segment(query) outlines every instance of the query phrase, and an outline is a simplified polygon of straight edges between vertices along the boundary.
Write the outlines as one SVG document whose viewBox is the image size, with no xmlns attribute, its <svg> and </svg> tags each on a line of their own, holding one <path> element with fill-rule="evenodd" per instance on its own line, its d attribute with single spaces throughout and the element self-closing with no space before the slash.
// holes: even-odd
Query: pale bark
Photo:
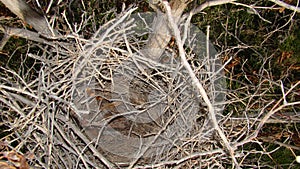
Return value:
<svg viewBox="0 0 300 169">
<path fill-rule="evenodd" d="M 8 38 L 12 36 L 16 36 L 20 37 L 33 41 L 45 44 L 51 44 L 51 42 L 49 42 L 45 39 L 41 38 L 39 34 L 35 32 L 19 28 L 15 28 L 2 26 L 0 24 L 0 30 L 5 33 L 5 34 Z M 0 51 L 3 48 L 6 42 L 1 42 L 0 44 L 2 45 L 4 45 L 0 47 Z"/>
<path fill-rule="evenodd" d="M 157 11 L 157 15 L 155 19 L 154 20 L 152 29 L 153 33 L 150 37 L 149 36 L 148 42 L 145 48 L 144 53 L 146 56 L 154 60 L 158 60 L 162 54 L 165 48 L 168 44 L 171 38 L 171 33 L 167 20 L 167 16 L 166 14 L 159 11 Z M 180 19 L 183 12 L 187 5 L 187 3 L 183 0 L 173 0 L 169 3 L 171 4 L 172 12 L 172 16 L 173 16 L 176 23 L 178 23 L 179 19 Z"/>
<path fill-rule="evenodd" d="M 294 6 L 284 2 L 285 1 L 275 0 L 268 0 L 274 3 L 287 9 L 292 10 L 296 12 L 300 12 L 299 2 L 298 0 L 297 6 Z"/>
<path fill-rule="evenodd" d="M 8 9 L 16 15 L 22 20 L 26 22 L 26 23 L 30 25 L 37 31 L 42 34 L 46 36 L 54 36 L 54 34 L 47 22 L 46 18 L 37 12 L 33 9 L 23 0 L 0 0 Z"/>
</svg>

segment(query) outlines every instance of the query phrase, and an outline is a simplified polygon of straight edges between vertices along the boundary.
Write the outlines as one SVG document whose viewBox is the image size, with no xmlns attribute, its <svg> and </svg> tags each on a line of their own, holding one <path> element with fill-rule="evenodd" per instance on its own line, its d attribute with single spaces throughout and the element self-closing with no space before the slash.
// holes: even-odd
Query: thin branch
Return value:
<svg viewBox="0 0 300 169">
<path fill-rule="evenodd" d="M 270 118 L 273 115 L 277 112 L 281 110 L 286 107 L 291 106 L 300 105 L 300 101 L 293 102 L 280 105 L 280 103 L 282 103 L 284 99 L 282 97 L 281 99 L 276 102 L 276 103 L 268 113 L 262 118 L 257 126 L 255 131 L 247 138 L 244 140 L 240 142 L 235 144 L 234 147 L 236 148 L 239 146 L 241 146 L 249 142 L 255 138 L 256 138 L 259 132 L 263 126 Z M 287 96 L 293 89 L 299 85 L 300 85 L 300 81 L 294 85 L 286 92 L 284 96 Z M 261 113 L 263 113 L 267 107 L 273 103 L 274 102 L 270 102 L 266 107 L 261 110 Z"/>
<path fill-rule="evenodd" d="M 163 3 L 167 11 L 168 18 L 176 40 L 177 45 L 179 49 L 180 58 L 183 65 L 187 70 L 192 80 L 194 85 L 198 88 L 199 92 L 203 98 L 208 107 L 210 119 L 211 119 L 215 130 L 217 130 L 218 133 L 225 145 L 231 156 L 231 157 L 235 164 L 238 169 L 238 165 L 239 166 L 237 161 L 234 155 L 234 150 L 229 143 L 224 133 L 220 128 L 217 121 L 215 113 L 215 110 L 210 100 L 209 99 L 207 94 L 204 88 L 197 78 L 195 74 L 189 64 L 186 58 L 185 53 L 185 52 L 181 38 L 179 29 L 175 22 L 173 18 L 172 19 L 171 9 L 168 2 L 164 1 Z"/>
<path fill-rule="evenodd" d="M 191 154 L 186 157 L 182 158 L 178 160 L 166 161 L 160 162 L 162 163 L 153 164 L 149 165 L 139 166 L 133 167 L 137 169 L 140 168 L 158 168 L 163 166 L 172 165 L 178 165 L 188 160 L 196 158 L 203 156 L 215 154 L 224 153 L 222 149 L 216 149 L 214 150 L 213 150 L 205 152 L 200 152 Z"/>
<path fill-rule="evenodd" d="M 292 149 L 300 151 L 300 147 L 292 145 L 291 145 L 277 141 L 275 140 L 276 141 L 269 139 L 265 139 L 262 141 L 267 142 L 268 142 L 272 144 L 276 144 L 283 147 L 290 149 Z"/>
<path fill-rule="evenodd" d="M 70 123 L 68 123 L 69 127 L 75 132 L 78 137 L 80 137 L 93 153 L 93 155 L 101 160 L 101 161 L 106 167 L 111 168 L 116 168 L 116 166 L 103 156 L 92 144 L 90 144 L 91 142 L 74 124 Z"/>
<path fill-rule="evenodd" d="M 230 3 L 235 1 L 237 0 L 214 0 L 212 1 L 205 1 L 204 3 L 197 7 L 193 9 L 190 13 L 193 15 L 199 13 L 204 10 L 204 9 L 208 7 L 220 5 Z"/>
<path fill-rule="evenodd" d="M 2 51 L 4 47 L 10 38 L 10 36 L 8 34 L 5 33 L 1 41 L 0 41 L 0 51 Z M 0 29 L 1 30 L 1 28 Z M 0 26 L 1 27 L 1 26 Z"/>
<path fill-rule="evenodd" d="M 232 2 L 232 4 L 245 7 L 249 8 L 249 9 L 251 12 L 252 13 L 256 15 L 261 19 L 266 22 L 271 24 L 272 22 L 262 17 L 259 13 L 255 8 L 254 6 L 245 4 L 244 3 Z"/>
<path fill-rule="evenodd" d="M 268 0 L 278 5 L 287 9 L 292 10 L 298 12 L 300 12 L 299 1 L 297 2 L 297 6 L 291 5 L 279 0 Z"/>
<path fill-rule="evenodd" d="M 8 27 L 0 25 L 0 30 L 5 33 L 8 37 L 15 36 L 16 36 L 37 42 L 45 44 L 52 45 L 54 45 L 50 43 L 50 42 L 45 39 L 41 38 L 39 33 L 38 33 L 24 29 Z M 5 43 L 2 44 L 5 45 Z"/>
</svg>

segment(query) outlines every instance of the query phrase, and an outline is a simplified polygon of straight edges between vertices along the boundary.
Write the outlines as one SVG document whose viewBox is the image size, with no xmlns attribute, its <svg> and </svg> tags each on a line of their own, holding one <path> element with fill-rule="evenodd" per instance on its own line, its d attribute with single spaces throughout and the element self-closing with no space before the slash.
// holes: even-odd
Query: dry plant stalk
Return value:
<svg viewBox="0 0 300 169">
<path fill-rule="evenodd" d="M 148 161 L 143 159 L 146 150 L 151 148 L 150 144 L 138 154 L 137 158 L 125 163 L 121 163 L 108 159 L 108 155 L 99 150 L 98 143 L 103 137 L 98 132 L 99 136 L 90 139 L 84 131 L 84 127 L 91 125 L 98 125 L 83 118 L 86 112 L 79 110 L 73 99 L 74 85 L 80 83 L 77 78 L 80 74 L 83 68 L 87 67 L 88 76 L 79 80 L 86 81 L 93 77 L 99 84 L 98 89 L 102 89 L 108 85 L 107 81 L 113 81 L 112 74 L 115 69 L 121 67 L 126 60 L 134 58 L 132 62 L 137 65 L 136 71 L 141 71 L 152 83 L 151 89 L 156 88 L 164 92 L 164 86 L 141 66 L 146 65 L 151 69 L 156 70 L 165 68 L 164 65 L 139 55 L 135 56 L 134 53 L 139 51 L 138 44 L 130 38 L 131 32 L 126 32 L 133 23 L 129 21 L 124 22 L 124 27 L 120 26 L 125 19 L 133 13 L 135 9 L 124 10 L 122 15 L 108 22 L 90 39 L 84 39 L 72 30 L 73 35 L 51 37 L 53 32 L 48 29 L 47 38 L 38 33 L 16 28 L 1 27 L 2 31 L 9 36 L 17 35 L 43 44 L 35 44 L 27 45 L 24 56 L 34 59 L 35 63 L 38 68 L 35 73 L 30 74 L 22 73 L 23 64 L 17 72 L 1 66 L 0 92 L 1 126 L 5 126 L 2 132 L 7 134 L 0 138 L 1 154 L 5 153 L 19 152 L 35 154 L 33 160 L 28 163 L 38 168 L 136 168 L 175 167 L 180 168 L 211 167 L 228 167 L 233 160 L 235 167 L 253 167 L 253 163 L 247 158 L 253 154 L 267 154 L 272 157 L 261 143 L 270 142 L 287 148 L 291 151 L 300 149 L 298 145 L 290 145 L 288 138 L 283 141 L 276 138 L 283 138 L 282 132 L 272 138 L 265 137 L 260 135 L 263 127 L 269 124 L 299 124 L 300 120 L 298 112 L 285 113 L 286 109 L 299 106 L 299 100 L 291 100 L 290 97 L 299 96 L 300 81 L 290 86 L 274 81 L 271 76 L 260 72 L 255 75 L 261 78 L 257 85 L 247 84 L 232 92 L 228 91 L 227 95 L 229 100 L 221 104 L 233 105 L 237 104 L 246 105 L 242 117 L 230 112 L 217 120 L 214 108 L 208 95 L 211 91 L 206 89 L 199 76 L 202 70 L 188 62 L 189 56 L 183 47 L 187 32 L 183 32 L 183 38 L 181 38 L 178 26 L 178 21 L 186 5 L 183 1 L 171 1 L 179 2 L 178 13 L 174 14 L 172 6 L 164 2 L 166 9 L 170 26 L 168 29 L 165 22 L 162 31 L 168 35 L 170 27 L 174 31 L 181 61 L 208 107 L 208 112 L 214 128 L 208 131 L 203 131 L 202 127 L 196 126 L 195 130 L 179 140 L 174 141 L 171 148 L 166 153 L 162 153 Z M 177 110 L 167 109 L 176 112 L 164 120 L 164 125 L 155 134 L 154 140 L 159 138 L 167 127 L 171 126 L 174 120 L 184 113 L 190 100 L 186 100 Z M 89 88 L 85 88 L 90 97 L 107 103 L 102 106 L 101 112 L 116 109 L 120 104 L 120 100 L 112 101 Z M 192 16 L 208 7 L 228 3 L 239 5 L 233 1 L 219 0 L 207 1 L 190 12 L 187 18 L 189 23 Z M 266 99 L 267 94 L 274 87 L 281 89 L 282 94 L 278 100 Z M 222 51 L 220 55 L 236 55 L 233 51 L 252 47 L 245 45 L 237 46 Z M 108 116 L 102 124 L 106 126 L 122 116 L 130 115 L 130 112 Z M 287 4 L 282 1 L 270 0 L 270 1 L 299 13 L 299 7 Z M 155 46 L 163 48 L 168 45 L 168 37 L 161 42 L 144 43 L 152 48 Z M 185 84 L 182 82 L 172 83 L 169 93 L 175 93 Z M 263 150 L 247 150 L 243 147 L 249 143 L 258 144 Z M 156 72 L 168 82 L 172 80 L 167 73 L 160 70 Z M 225 145 L 218 145 L 220 140 L 210 137 L 215 129 Z M 181 66 L 171 69 L 177 76 L 184 76 L 178 72 Z M 294 133 L 291 139 L 298 139 L 300 134 Z M 222 67 L 222 70 L 231 60 L 231 56 Z M 229 86 L 234 82 L 234 78 L 230 76 Z M 104 54 L 103 58 L 96 54 L 100 51 Z M 17 154 L 19 162 L 25 158 Z M 0 162 L 2 166 L 8 167 L 7 163 Z M 170 104 L 175 101 L 167 97 Z M 131 67 L 123 65 L 123 68 L 129 69 Z M 27 163 L 23 163 L 24 168 L 28 167 Z M 137 76 L 142 77 L 136 72 L 132 73 Z M 41 26 L 49 27 L 44 22 Z M 49 4 L 47 11 L 53 5 Z M 65 14 L 64 19 L 69 21 Z M 36 48 L 41 49 L 35 53 Z M 71 29 L 72 23 L 68 22 Z M 245 7 L 254 8 L 250 5 Z M 44 31 L 34 28 L 40 32 Z M 84 101 L 77 104 L 84 104 Z M 249 92 L 244 95 L 244 91 Z M 224 147 L 229 154 L 225 152 Z"/>
</svg>

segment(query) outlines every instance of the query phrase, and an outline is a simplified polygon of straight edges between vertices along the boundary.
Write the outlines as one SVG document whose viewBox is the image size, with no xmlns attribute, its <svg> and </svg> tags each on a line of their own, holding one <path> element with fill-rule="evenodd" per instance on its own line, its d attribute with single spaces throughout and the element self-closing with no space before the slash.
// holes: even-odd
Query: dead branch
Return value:
<svg viewBox="0 0 300 169">
<path fill-rule="evenodd" d="M 51 27 L 50 27 L 48 22 L 45 17 L 41 15 L 29 6 L 25 1 L 21 0 L 1 0 L 2 3 L 11 11 L 15 14 L 22 20 L 29 24 L 30 25 L 36 30 L 42 34 L 43 34 L 50 37 L 55 36 L 55 34 Z"/>
<path fill-rule="evenodd" d="M 8 27 L 0 27 L 6 36 L 2 44 L 11 36 L 19 36 L 45 45 L 25 45 L 27 52 L 20 54 L 33 60 L 35 72 L 31 77 L 23 77 L 19 73 L 21 69 L 14 71 L 1 66 L 0 77 L 0 93 L 1 125 L 8 134 L 0 138 L 0 147 L 5 146 L 20 152 L 27 150 L 34 153 L 34 167 L 47 168 L 94 168 L 98 167 L 117 168 L 127 167 L 132 168 L 198 168 L 223 168 L 234 163 L 233 167 L 256 167 L 249 155 L 258 153 L 270 155 L 274 150 L 263 150 L 247 149 L 248 143 L 259 144 L 262 149 L 266 147 L 260 142 L 266 143 L 285 148 L 299 150 L 296 140 L 299 135 L 299 130 L 284 132 L 291 135 L 282 137 L 286 140 L 273 140 L 269 135 L 260 135 L 264 128 L 272 123 L 283 125 L 298 125 L 300 120 L 298 111 L 299 103 L 299 81 L 293 84 L 279 83 L 266 65 L 271 64 L 264 61 L 261 72 L 257 71 L 251 74 L 260 78 L 257 83 L 250 81 L 249 72 L 242 74 L 246 80 L 240 82 L 233 72 L 238 52 L 254 47 L 246 44 L 222 47 L 222 51 L 212 59 L 225 56 L 216 72 L 203 66 L 213 64 L 209 57 L 213 53 L 209 49 L 209 25 L 206 38 L 202 44 L 205 50 L 201 51 L 204 58 L 199 58 L 194 50 L 191 38 L 194 33 L 189 30 L 192 15 L 202 11 L 208 7 L 228 3 L 245 7 L 254 10 L 262 8 L 233 1 L 222 0 L 206 1 L 191 12 L 183 27 L 184 32 L 179 32 L 179 19 L 188 2 L 172 0 L 170 4 L 165 1 L 152 27 L 154 31 L 145 32 L 141 35 L 159 34 L 151 36 L 146 42 L 147 36 L 140 39 L 131 28 L 138 23 L 130 18 L 135 9 L 124 11 L 119 17 L 112 19 L 95 31 L 91 39 L 76 34 L 82 30 L 71 31 L 71 35 L 57 36 L 47 35 L 43 33 Z M 139 121 L 132 120 L 120 121 L 128 116 L 133 117 L 143 113 L 143 106 L 147 104 L 153 107 L 163 102 L 167 102 L 160 111 L 166 114 L 155 123 L 139 125 Z M 120 90 L 111 90 L 115 86 L 123 84 L 122 77 L 132 76 L 145 81 L 144 86 L 151 86 L 147 89 L 130 87 L 132 96 L 139 91 L 142 96 L 154 90 L 163 91 L 152 96 L 153 100 L 143 100 L 145 97 L 129 98 L 123 90 L 138 80 L 132 80 L 119 87 Z M 224 91 L 228 100 L 215 104 L 212 93 L 218 93 L 210 80 L 224 69 L 228 72 L 228 90 Z M 174 33 L 177 45 L 171 49 L 168 45 L 166 50 L 171 51 L 172 66 L 156 61 Z M 128 132 L 121 136 L 137 138 L 138 142 L 105 136 L 112 134 L 103 131 L 112 125 L 116 132 Z M 223 31 L 218 38 L 217 43 L 229 36 L 238 39 L 229 27 L 228 23 L 222 23 Z M 185 117 L 192 109 L 188 108 L 195 106 L 192 102 L 200 103 L 201 109 L 191 116 Z M 168 128 L 183 128 L 186 124 L 194 128 L 184 130 L 184 134 L 168 130 Z M 101 141 L 113 149 L 119 149 L 121 153 L 117 155 L 102 145 Z M 219 114 L 218 105 L 233 106 Z M 74 23 L 68 21 L 66 12 L 63 17 L 67 23 L 69 29 L 73 29 Z M 124 94 L 124 97 L 117 98 L 106 95 L 109 91 L 112 94 Z M 161 139 L 169 141 L 170 147 L 161 146 Z M 149 49 L 151 57 L 145 57 L 143 51 L 145 47 Z M 279 94 L 271 91 L 274 87 L 282 90 Z M 288 22 L 292 22 L 297 9 L 295 9 Z M 88 22 L 83 22 L 77 29 L 83 29 Z M 50 1 L 47 11 L 56 4 Z M 138 133 L 148 125 L 149 131 Z M 158 145 L 151 155 L 147 151 Z M 230 88 L 234 83 L 238 83 L 237 88 Z M 183 117 L 181 122 L 176 123 L 176 119 Z M 242 71 L 247 63 L 241 63 Z M 88 82 L 86 86 L 79 86 L 83 82 Z M 119 111 L 122 104 L 128 106 Z M 131 155 L 123 158 L 123 152 Z M 129 106 L 139 108 L 133 111 Z M 193 120 L 193 124 L 189 125 L 188 120 Z M 145 140 L 153 135 L 151 141 Z M 159 128 L 152 128 L 158 124 Z M 259 11 L 261 15 L 260 20 L 264 15 Z M 263 7 L 269 9 L 273 7 Z"/>
<path fill-rule="evenodd" d="M 199 6 L 195 8 L 190 12 L 192 15 L 197 14 L 204 10 L 205 8 L 209 7 L 216 6 L 229 3 L 236 1 L 237 0 L 215 0 L 209 1 L 210 0 L 206 1 L 202 4 Z"/>
<path fill-rule="evenodd" d="M 149 37 L 148 42 L 145 48 L 145 54 L 151 58 L 151 59 L 156 60 L 160 57 L 171 38 L 170 29 L 166 21 L 166 14 L 158 10 L 157 15 L 154 20 L 152 30 L 153 30 L 153 34 Z M 180 0 L 173 0 L 170 2 L 171 6 L 171 11 L 173 17 L 177 25 L 180 19 L 183 12 L 187 5 L 187 2 Z"/>
<path fill-rule="evenodd" d="M 181 39 L 180 32 L 172 16 L 170 7 L 168 3 L 169 2 L 163 2 L 167 11 L 168 17 L 169 22 L 174 33 L 177 45 L 179 49 L 179 54 L 183 65 L 187 70 L 192 80 L 194 85 L 198 88 L 200 94 L 203 98 L 208 107 L 209 115 L 215 129 L 218 133 L 225 145 L 231 156 L 231 157 L 237 168 L 239 168 L 239 165 L 236 159 L 234 154 L 234 150 L 231 146 L 223 131 L 220 128 L 217 121 L 214 107 L 209 99 L 207 94 L 203 86 L 199 81 L 191 67 L 188 62 L 185 55 L 185 51 L 183 47 L 183 44 Z"/>
<path fill-rule="evenodd" d="M 280 6 L 285 8 L 296 12 L 300 12 L 299 1 L 297 1 L 297 5 L 296 6 L 292 5 L 289 4 L 279 0 L 268 0 Z"/>
<path fill-rule="evenodd" d="M 16 36 L 27 39 L 33 41 L 45 44 L 51 45 L 52 43 L 45 39 L 41 38 L 40 34 L 29 30 L 18 28 L 7 27 L 5 26 L 0 25 L 0 30 L 5 33 L 8 38 L 12 36 Z M 4 41 L 3 43 L 0 43 L 4 46 L 5 45 Z"/>
</svg>

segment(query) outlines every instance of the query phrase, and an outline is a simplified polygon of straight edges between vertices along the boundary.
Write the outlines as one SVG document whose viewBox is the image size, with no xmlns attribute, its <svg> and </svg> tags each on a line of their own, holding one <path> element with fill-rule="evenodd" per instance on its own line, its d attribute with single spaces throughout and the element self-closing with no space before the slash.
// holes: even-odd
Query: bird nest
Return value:
<svg viewBox="0 0 300 169">
<path fill-rule="evenodd" d="M 76 168 L 81 167 L 85 168 L 106 166 L 111 167 L 146 166 L 152 164 L 162 165 L 173 164 L 175 159 L 180 163 L 188 159 L 186 155 L 194 151 L 201 152 L 207 152 L 211 151 L 215 142 L 210 140 L 214 134 L 207 115 L 206 106 L 194 87 L 191 78 L 182 65 L 173 38 L 163 50 L 163 54 L 155 59 L 148 56 L 149 52 L 158 49 L 146 47 L 147 39 L 155 32 L 151 32 L 151 23 L 153 23 L 153 15 L 145 14 L 131 14 L 130 9 L 128 12 L 104 25 L 89 39 L 84 39 L 77 37 L 70 38 L 77 43 L 68 43 L 57 41 L 48 46 L 48 52 L 40 53 L 27 53 L 28 56 L 38 61 L 39 73 L 35 74 L 35 78 L 23 79 L 15 73 L 8 70 L 3 71 L 1 81 L 1 89 L 6 91 L 6 98 L 2 100 L 2 110 L 7 112 L 6 120 L 17 126 L 19 142 L 26 144 L 28 151 L 35 151 L 36 158 L 35 163 L 37 167 L 54 168 Z M 213 46 L 206 44 L 205 36 L 198 30 L 189 27 L 189 32 L 185 41 L 186 56 L 197 77 L 207 90 L 208 94 L 216 108 L 222 109 L 222 105 L 216 105 L 224 99 L 222 92 L 222 73 L 218 72 L 220 65 L 215 57 Z M 10 111 L 14 111 L 18 119 L 12 120 Z M 7 145 L 10 140 L 1 140 Z M 179 26 L 184 30 L 185 23 Z M 220 153 L 220 150 L 208 154 Z"/>
</svg>

